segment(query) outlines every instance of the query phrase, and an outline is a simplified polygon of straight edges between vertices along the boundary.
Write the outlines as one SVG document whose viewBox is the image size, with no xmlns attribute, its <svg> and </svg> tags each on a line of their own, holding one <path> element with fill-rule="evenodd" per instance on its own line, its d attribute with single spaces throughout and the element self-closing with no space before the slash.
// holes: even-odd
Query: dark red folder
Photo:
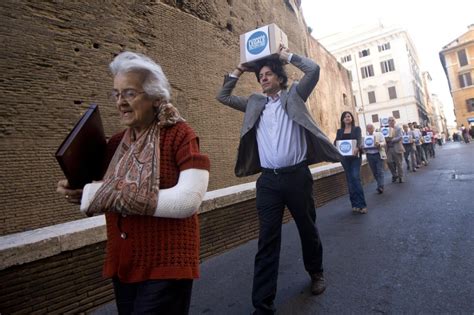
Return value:
<svg viewBox="0 0 474 315">
<path fill-rule="evenodd" d="M 70 186 L 75 189 L 82 188 L 84 185 L 93 181 L 102 179 L 104 171 L 103 165 L 105 154 L 106 140 L 98 106 L 93 103 L 77 123 L 58 149 L 55 156 L 68 181 Z"/>
</svg>

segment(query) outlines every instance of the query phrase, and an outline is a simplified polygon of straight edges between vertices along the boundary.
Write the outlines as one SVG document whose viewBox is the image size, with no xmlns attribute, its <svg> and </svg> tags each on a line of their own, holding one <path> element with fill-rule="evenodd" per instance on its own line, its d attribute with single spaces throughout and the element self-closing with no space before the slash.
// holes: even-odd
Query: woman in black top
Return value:
<svg viewBox="0 0 474 315">
<path fill-rule="evenodd" d="M 337 130 L 336 140 L 357 140 L 357 145 L 354 156 L 343 156 L 341 163 L 345 171 L 350 197 L 353 212 L 367 213 L 367 207 L 360 177 L 361 157 L 361 147 L 362 139 L 360 127 L 355 126 L 354 117 L 350 112 L 346 111 L 342 113 L 340 120 L 341 122 L 341 128 Z"/>
</svg>

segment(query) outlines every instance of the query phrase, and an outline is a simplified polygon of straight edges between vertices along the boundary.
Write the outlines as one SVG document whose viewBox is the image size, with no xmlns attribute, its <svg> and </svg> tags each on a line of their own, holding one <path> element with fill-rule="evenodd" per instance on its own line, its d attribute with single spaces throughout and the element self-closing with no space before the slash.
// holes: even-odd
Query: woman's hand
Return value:
<svg viewBox="0 0 474 315">
<path fill-rule="evenodd" d="M 68 202 L 75 204 L 80 204 L 83 190 L 81 189 L 71 189 L 67 180 L 63 179 L 58 182 L 57 187 L 57 192 L 61 194 L 65 197 Z"/>
</svg>

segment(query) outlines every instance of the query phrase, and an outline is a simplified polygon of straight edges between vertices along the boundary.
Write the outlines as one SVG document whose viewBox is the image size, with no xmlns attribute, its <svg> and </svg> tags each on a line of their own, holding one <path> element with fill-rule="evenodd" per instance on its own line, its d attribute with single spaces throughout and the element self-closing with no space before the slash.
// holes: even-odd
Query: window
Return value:
<svg viewBox="0 0 474 315">
<path fill-rule="evenodd" d="M 474 98 L 470 98 L 472 99 L 468 99 L 466 100 L 467 110 L 469 112 L 473 112 L 474 110 Z"/>
<path fill-rule="evenodd" d="M 343 94 L 343 103 L 344 105 L 348 105 L 347 95 L 344 93 Z"/>
<path fill-rule="evenodd" d="M 467 86 L 473 85 L 472 84 L 471 74 L 468 72 L 466 73 L 460 74 L 459 77 L 460 87 L 463 88 Z"/>
<path fill-rule="evenodd" d="M 389 87 L 388 90 L 389 95 L 389 99 L 395 99 L 397 98 L 396 89 L 393 85 L 392 87 Z"/>
<path fill-rule="evenodd" d="M 389 71 L 394 71 L 395 69 L 393 58 L 388 60 L 380 62 L 381 68 L 382 73 L 391 72 Z"/>
<path fill-rule="evenodd" d="M 354 106 L 357 106 L 356 96 L 354 94 L 353 96 L 353 102 Z"/>
<path fill-rule="evenodd" d="M 378 45 L 378 50 L 379 52 L 387 50 L 391 48 L 390 46 L 390 42 L 388 42 L 381 45 Z"/>
<path fill-rule="evenodd" d="M 461 50 L 460 49 L 457 53 L 460 67 L 461 66 L 464 66 L 468 64 L 467 56 L 466 53 L 465 49 Z"/>
<path fill-rule="evenodd" d="M 353 81 L 352 71 L 351 70 L 347 70 L 348 72 L 348 76 L 351 82 Z"/>
<path fill-rule="evenodd" d="M 343 63 L 351 61 L 351 55 L 346 55 L 348 56 L 341 57 L 341 63 Z"/>
<path fill-rule="evenodd" d="M 372 122 L 374 123 L 379 122 L 379 119 L 378 114 L 373 114 L 372 117 Z"/>
<path fill-rule="evenodd" d="M 400 118 L 400 114 L 399 110 L 394 110 L 396 111 L 392 111 L 392 115 L 395 119 L 399 119 Z"/>
<path fill-rule="evenodd" d="M 360 58 L 365 57 L 370 55 L 370 49 L 364 49 L 366 50 L 359 51 L 359 56 Z"/>
<path fill-rule="evenodd" d="M 373 91 L 369 92 L 368 91 L 368 95 L 369 103 L 371 104 L 376 102 L 375 92 Z"/>
<path fill-rule="evenodd" d="M 369 77 L 374 76 L 373 66 L 371 65 L 370 65 L 361 68 L 361 72 L 362 78 L 365 78 Z"/>
</svg>

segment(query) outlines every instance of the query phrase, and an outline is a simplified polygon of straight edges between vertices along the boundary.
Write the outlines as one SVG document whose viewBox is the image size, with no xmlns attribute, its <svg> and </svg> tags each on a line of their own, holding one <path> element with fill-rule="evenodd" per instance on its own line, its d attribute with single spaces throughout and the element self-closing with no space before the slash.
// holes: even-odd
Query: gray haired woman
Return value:
<svg viewBox="0 0 474 315">
<path fill-rule="evenodd" d="M 80 210 L 88 214 L 105 213 L 107 228 L 107 249 L 103 273 L 105 277 L 112 278 L 119 314 L 143 313 L 177 314 L 188 314 L 193 280 L 199 276 L 199 229 L 197 211 L 207 189 L 210 163 L 208 158 L 199 151 L 198 138 L 170 101 L 170 89 L 168 81 L 160 66 L 151 59 L 141 54 L 124 51 L 116 57 L 110 65 L 114 80 L 111 96 L 119 113 L 121 122 L 128 128 L 110 138 L 107 145 L 107 156 L 108 168 L 101 182 L 87 184 L 82 190 L 71 190 L 66 180 L 59 181 L 57 190 L 71 202 L 81 203 Z"/>
</svg>

